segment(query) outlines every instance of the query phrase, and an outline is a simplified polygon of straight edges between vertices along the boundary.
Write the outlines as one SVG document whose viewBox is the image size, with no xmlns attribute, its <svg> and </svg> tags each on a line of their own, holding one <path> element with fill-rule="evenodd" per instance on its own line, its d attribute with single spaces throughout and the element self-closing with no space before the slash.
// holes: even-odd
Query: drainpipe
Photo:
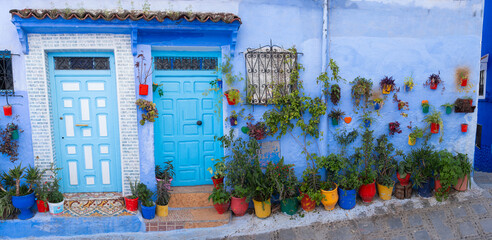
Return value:
<svg viewBox="0 0 492 240">
<path fill-rule="evenodd" d="M 327 59 L 328 51 L 327 53 L 328 33 L 328 8 L 329 0 L 323 0 L 323 21 L 322 30 L 321 61 L 321 72 L 325 72 L 327 64 Z M 320 155 L 328 155 L 329 152 L 328 145 L 329 136 L 328 131 L 328 119 L 326 113 L 321 119 L 320 126 L 320 130 L 324 133 L 322 138 L 323 140 L 319 142 L 321 146 L 320 147 Z M 321 99 L 324 101 L 329 101 L 325 97 L 321 88 Z M 323 175 L 323 179 L 326 180 L 326 179 Z"/>
</svg>

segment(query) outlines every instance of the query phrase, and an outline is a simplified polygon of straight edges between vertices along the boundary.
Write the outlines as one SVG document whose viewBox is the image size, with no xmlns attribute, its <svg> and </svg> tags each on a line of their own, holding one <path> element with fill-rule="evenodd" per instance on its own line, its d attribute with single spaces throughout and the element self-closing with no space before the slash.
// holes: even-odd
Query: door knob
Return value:
<svg viewBox="0 0 492 240">
<path fill-rule="evenodd" d="M 202 121 L 197 121 L 197 125 L 200 125 L 198 126 L 202 125 Z"/>
</svg>

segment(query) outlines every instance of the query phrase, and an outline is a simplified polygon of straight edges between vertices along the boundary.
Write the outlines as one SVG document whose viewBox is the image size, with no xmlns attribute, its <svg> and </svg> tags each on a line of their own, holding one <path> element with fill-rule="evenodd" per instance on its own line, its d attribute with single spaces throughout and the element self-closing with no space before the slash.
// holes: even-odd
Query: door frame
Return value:
<svg viewBox="0 0 492 240">
<path fill-rule="evenodd" d="M 116 71 L 115 56 L 113 51 L 98 52 L 90 51 L 83 51 L 79 52 L 67 50 L 66 52 L 47 52 L 49 78 L 48 82 L 51 95 L 48 100 L 51 106 L 51 113 L 54 138 L 56 166 L 58 168 L 63 168 L 64 162 L 58 159 L 62 157 L 61 156 L 60 133 L 59 124 L 55 123 L 59 115 L 59 111 L 53 100 L 57 98 L 54 63 L 54 57 L 64 56 L 65 57 L 82 57 L 86 56 L 97 57 L 109 57 L 111 81 L 108 82 L 108 88 L 114 90 L 110 93 L 115 97 L 112 107 L 116 114 L 116 124 L 113 124 L 107 119 L 108 129 L 112 125 L 115 135 L 112 141 L 115 147 L 115 175 L 117 189 L 114 191 L 118 192 L 122 192 L 123 184 L 122 174 L 121 151 L 120 122 L 118 101 L 119 102 Z M 66 192 L 65 186 L 69 176 L 65 176 L 61 170 L 58 176 L 60 179 L 60 192 Z M 109 71 L 107 70 L 79 70 L 82 71 L 87 71 L 86 75 L 98 76 L 100 71 Z M 70 76 L 70 72 L 75 70 L 56 70 L 57 73 L 66 74 L 66 76 Z M 80 191 L 84 193 L 88 191 Z"/>
<path fill-rule="evenodd" d="M 223 52 L 221 50 L 213 51 L 197 51 L 195 47 L 194 50 L 187 51 L 185 50 L 156 50 L 152 49 L 151 52 L 152 60 L 155 57 L 181 57 L 185 56 L 196 57 L 217 57 L 217 66 L 220 70 L 222 63 L 222 56 Z M 207 70 L 194 71 L 168 70 L 157 70 L 153 69 L 152 76 L 152 80 L 156 79 L 156 76 L 161 77 L 214 77 L 218 78 L 223 79 L 223 77 L 219 70 Z M 214 109 L 217 105 L 221 108 L 216 110 L 218 115 L 217 118 L 218 124 L 217 128 L 219 128 L 218 137 L 222 136 L 224 131 L 224 118 L 223 116 L 224 112 L 223 101 L 219 103 L 219 99 L 222 99 L 223 89 L 222 87 L 218 93 L 218 95 L 214 102 Z M 222 158 L 224 155 L 224 150 L 221 144 L 218 144 L 219 149 L 218 150 L 219 156 L 215 156 L 218 158 Z M 155 149 L 155 140 L 156 136 L 155 127 L 154 128 L 154 152 L 153 156 L 154 160 L 154 165 L 157 165 Z M 154 93 L 153 100 L 157 93 Z M 212 183 L 211 179 L 209 184 L 213 184 Z M 200 186 L 198 185 L 189 185 L 192 186 Z M 207 169 L 202 169 L 205 171 Z"/>
</svg>

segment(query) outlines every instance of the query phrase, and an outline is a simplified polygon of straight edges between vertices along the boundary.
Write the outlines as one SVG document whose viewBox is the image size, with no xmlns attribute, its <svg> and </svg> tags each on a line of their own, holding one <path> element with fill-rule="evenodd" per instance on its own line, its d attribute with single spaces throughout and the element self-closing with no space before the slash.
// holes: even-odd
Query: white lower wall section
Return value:
<svg viewBox="0 0 492 240">
<path fill-rule="evenodd" d="M 32 128 L 33 148 L 35 158 L 35 165 L 43 169 L 49 168 L 50 164 L 56 160 L 53 121 L 51 113 L 52 109 L 48 69 L 47 52 L 54 51 L 113 51 L 115 59 L 118 101 L 120 139 L 122 188 L 125 195 L 130 192 L 128 179 L 140 179 L 137 118 L 135 102 L 134 60 L 131 51 L 130 35 L 116 34 L 29 34 L 30 53 L 26 56 L 26 77 L 28 88 L 30 116 Z M 106 173 L 107 182 L 110 174 Z"/>
</svg>

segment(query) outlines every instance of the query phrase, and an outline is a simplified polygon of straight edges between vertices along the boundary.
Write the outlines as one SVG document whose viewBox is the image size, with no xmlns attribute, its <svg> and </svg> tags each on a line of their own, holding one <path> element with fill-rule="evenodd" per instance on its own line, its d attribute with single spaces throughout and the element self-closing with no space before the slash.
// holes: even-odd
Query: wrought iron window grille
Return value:
<svg viewBox="0 0 492 240">
<path fill-rule="evenodd" d="M 247 85 L 247 103 L 254 105 L 265 105 L 270 104 L 275 91 L 282 96 L 288 94 L 298 86 L 290 81 L 290 75 L 295 68 L 297 68 L 297 55 L 302 53 L 294 53 L 277 45 L 273 45 L 270 40 L 270 45 L 263 46 L 255 49 L 248 48 L 245 54 L 246 75 Z"/>
<path fill-rule="evenodd" d="M 205 70 L 217 70 L 218 62 L 218 57 L 169 57 L 154 57 L 154 66 L 155 70 L 198 70 L 196 71 Z"/>
<path fill-rule="evenodd" d="M 110 68 L 109 57 L 54 57 L 55 65 L 55 70 L 109 70 Z"/>
<path fill-rule="evenodd" d="M 5 96 L 7 99 L 7 105 L 8 103 L 8 97 L 24 97 L 21 95 L 15 95 L 14 85 L 13 78 L 13 73 L 12 56 L 19 56 L 19 54 L 12 54 L 11 51 L 7 50 L 2 50 L 4 51 L 0 51 L 0 96 Z"/>
</svg>

